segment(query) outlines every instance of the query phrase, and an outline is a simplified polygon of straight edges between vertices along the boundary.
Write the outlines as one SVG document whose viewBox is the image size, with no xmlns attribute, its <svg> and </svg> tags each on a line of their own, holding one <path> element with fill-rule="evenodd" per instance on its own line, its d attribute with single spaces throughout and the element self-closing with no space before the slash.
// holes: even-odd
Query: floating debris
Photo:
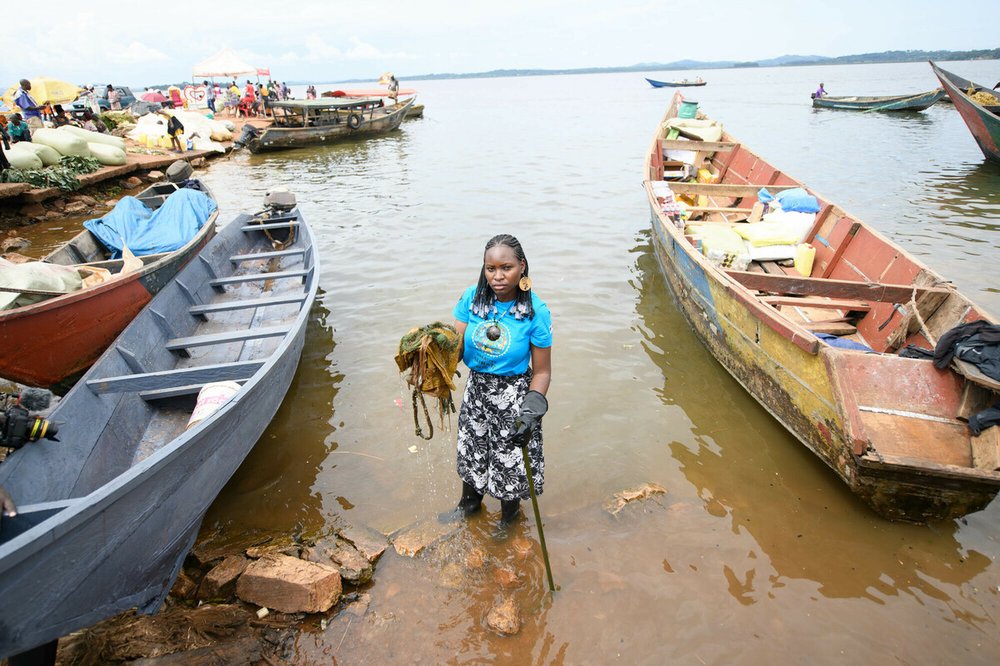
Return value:
<svg viewBox="0 0 1000 666">
<path fill-rule="evenodd" d="M 637 501 L 646 500 L 656 495 L 666 494 L 666 489 L 654 483 L 646 483 L 638 488 L 624 490 L 614 494 L 612 501 L 605 505 L 605 510 L 613 516 L 617 516 L 622 509 L 629 504 Z"/>
</svg>

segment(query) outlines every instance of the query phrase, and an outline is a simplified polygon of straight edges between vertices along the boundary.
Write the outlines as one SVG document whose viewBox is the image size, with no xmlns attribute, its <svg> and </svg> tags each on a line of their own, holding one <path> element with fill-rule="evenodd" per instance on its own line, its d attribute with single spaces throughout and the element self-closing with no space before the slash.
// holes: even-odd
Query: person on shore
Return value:
<svg viewBox="0 0 1000 666">
<path fill-rule="evenodd" d="M 23 120 L 20 113 L 15 113 L 10 116 L 8 124 L 7 132 L 10 138 L 11 143 L 17 143 L 23 141 L 32 142 L 30 128 L 26 121 Z"/>
<path fill-rule="evenodd" d="M 281 86 L 282 94 L 282 99 L 287 100 L 291 99 L 291 92 L 289 87 L 286 82 L 282 82 Z"/>
<path fill-rule="evenodd" d="M 526 444 L 532 467 L 536 494 L 542 494 L 544 477 L 541 419 L 547 410 L 546 394 L 551 380 L 552 323 L 548 307 L 531 289 L 526 256 L 519 241 L 509 234 L 493 236 L 486 245 L 478 282 L 464 291 L 453 311 L 460 341 L 459 357 L 470 369 L 458 421 L 457 450 L 457 471 L 462 483 L 462 495 L 454 515 L 470 516 L 480 510 L 484 494 L 501 501 L 501 526 L 510 525 L 520 514 L 520 501 L 530 497 L 521 446 Z"/>
<path fill-rule="evenodd" d="M 90 131 L 95 131 L 101 133 L 107 133 L 108 131 L 106 124 L 97 116 L 96 116 L 89 110 L 85 110 L 82 115 L 82 127 Z"/>
<path fill-rule="evenodd" d="M 110 110 L 115 111 L 121 111 L 120 93 L 109 83 L 106 88 L 106 96 L 108 100 Z"/>
<path fill-rule="evenodd" d="M 315 87 L 311 84 L 307 87 L 306 94 L 306 99 L 316 99 L 317 95 Z"/>
<path fill-rule="evenodd" d="M 267 82 L 258 85 L 258 89 L 260 102 L 260 108 L 262 113 L 265 117 L 268 115 L 268 111 L 270 104 L 271 89 Z"/>
<path fill-rule="evenodd" d="M 813 95 L 814 98 L 820 98 L 827 95 L 827 91 L 825 90 L 824 83 L 821 82 L 817 90 Z"/>
<path fill-rule="evenodd" d="M 37 103 L 30 93 L 31 85 L 30 81 L 22 78 L 19 82 L 19 87 L 14 96 L 14 103 L 20 110 L 24 120 L 30 127 L 39 128 L 43 127 L 42 120 L 42 112 L 47 102 L 40 104 Z"/>
<path fill-rule="evenodd" d="M 399 83 L 394 75 L 390 75 L 388 85 L 389 98 L 393 100 L 393 104 L 397 104 L 398 98 Z"/>
<path fill-rule="evenodd" d="M 161 114 L 167 118 L 167 135 L 170 137 L 173 148 L 176 152 L 182 152 L 184 150 L 180 141 L 180 136 L 184 130 L 184 126 L 176 116 L 161 112 Z"/>
<path fill-rule="evenodd" d="M 210 84 L 206 79 L 203 83 L 205 87 L 206 95 L 206 102 L 208 107 L 214 115 L 216 113 L 215 102 L 215 95 L 214 86 Z"/>
<path fill-rule="evenodd" d="M 7 130 L 8 119 L 0 112 L 0 143 L 2 143 L 2 150 L 0 150 L 0 172 L 7 170 L 11 166 L 4 152 L 6 150 L 10 150 L 10 137 Z"/>
<path fill-rule="evenodd" d="M 80 126 L 79 124 L 72 120 L 66 113 L 62 105 L 54 105 L 54 114 L 51 121 L 56 128 L 68 125 Z"/>
</svg>

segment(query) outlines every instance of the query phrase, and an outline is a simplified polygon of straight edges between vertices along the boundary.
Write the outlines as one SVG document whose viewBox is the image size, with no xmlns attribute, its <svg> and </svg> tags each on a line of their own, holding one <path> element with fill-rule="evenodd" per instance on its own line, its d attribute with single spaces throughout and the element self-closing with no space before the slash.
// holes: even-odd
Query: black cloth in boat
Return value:
<svg viewBox="0 0 1000 666">
<path fill-rule="evenodd" d="M 942 336 L 935 348 L 934 363 L 937 368 L 942 369 L 948 366 L 954 357 L 973 364 L 985 375 L 1000 382 L 1000 325 L 991 324 L 983 319 L 954 327 Z"/>
<path fill-rule="evenodd" d="M 1000 401 L 997 401 L 993 406 L 974 414 L 969 417 L 968 425 L 970 430 L 974 436 L 978 436 L 987 428 L 996 426 L 1000 426 Z"/>
</svg>

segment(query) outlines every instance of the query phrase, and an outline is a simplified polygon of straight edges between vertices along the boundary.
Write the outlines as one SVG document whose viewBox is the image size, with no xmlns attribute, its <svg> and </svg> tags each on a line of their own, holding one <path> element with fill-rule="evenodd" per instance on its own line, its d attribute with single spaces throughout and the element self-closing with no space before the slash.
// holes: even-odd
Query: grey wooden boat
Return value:
<svg viewBox="0 0 1000 666">
<path fill-rule="evenodd" d="M 812 97 L 812 104 L 814 108 L 823 108 L 868 111 L 921 111 L 929 108 L 947 95 L 942 87 L 937 89 L 920 93 L 889 96 L 832 96 Z"/>
<path fill-rule="evenodd" d="M 42 440 L 14 451 L 0 466 L 0 481 L 18 504 L 18 516 L 0 520 L 0 657 L 23 652 L 130 608 L 149 614 L 159 609 L 195 539 L 206 510 L 264 431 L 283 399 L 299 362 L 310 310 L 316 297 L 319 271 L 313 235 L 297 209 L 263 222 L 243 214 L 230 223 L 151 301 L 48 416 L 61 424 L 59 442 Z M 242 387 L 215 412 L 187 429 L 197 393 L 206 383 L 230 380 Z M 270 236 L 294 235 L 286 247 L 273 249 Z"/>
</svg>

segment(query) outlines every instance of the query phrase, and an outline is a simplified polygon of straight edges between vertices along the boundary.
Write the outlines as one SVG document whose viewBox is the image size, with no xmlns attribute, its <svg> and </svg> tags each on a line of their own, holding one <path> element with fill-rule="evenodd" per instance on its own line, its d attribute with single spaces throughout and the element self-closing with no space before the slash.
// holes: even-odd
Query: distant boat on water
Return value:
<svg viewBox="0 0 1000 666">
<path fill-rule="evenodd" d="M 819 108 L 868 111 L 921 111 L 928 108 L 947 95 L 942 87 L 935 90 L 913 94 L 885 96 L 812 96 L 812 107 Z"/>
<path fill-rule="evenodd" d="M 678 82 L 668 82 L 655 80 L 647 78 L 646 79 L 653 88 L 670 87 L 692 87 L 703 86 L 707 84 L 707 82 L 702 80 L 692 81 L 683 80 Z"/>
</svg>

